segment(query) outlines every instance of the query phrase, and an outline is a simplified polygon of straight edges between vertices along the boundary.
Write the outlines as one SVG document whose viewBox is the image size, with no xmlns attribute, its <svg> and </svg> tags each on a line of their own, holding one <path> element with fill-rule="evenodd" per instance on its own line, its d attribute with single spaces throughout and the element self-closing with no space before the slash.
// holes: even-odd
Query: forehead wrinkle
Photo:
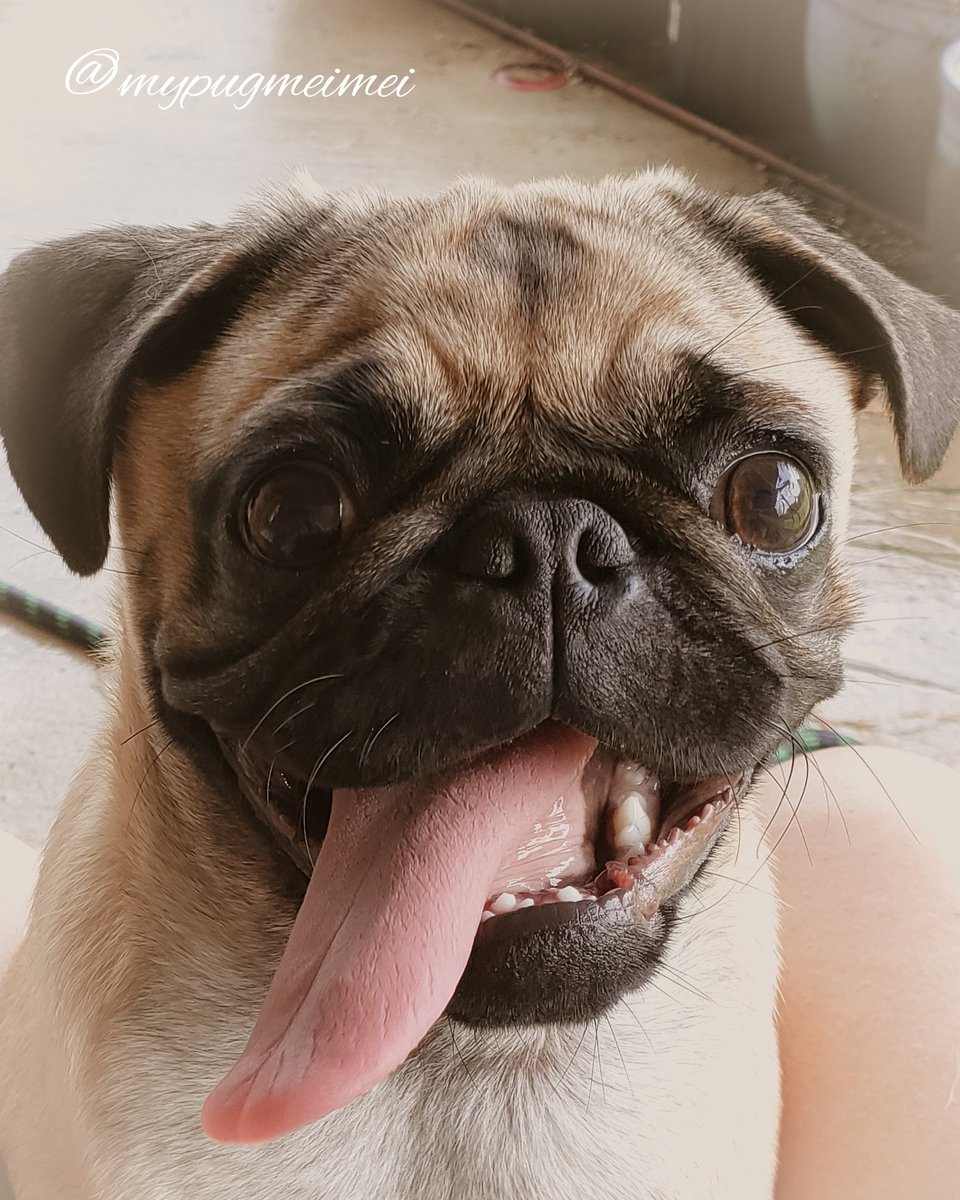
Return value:
<svg viewBox="0 0 960 1200">
<path fill-rule="evenodd" d="M 562 181 L 505 189 L 483 180 L 413 204 L 382 200 L 344 224 L 343 233 L 357 253 L 341 274 L 336 296 L 302 296 L 293 311 L 281 298 L 267 356 L 289 373 L 330 353 L 332 325 L 349 340 L 351 325 L 366 318 L 370 348 L 387 348 L 392 370 L 405 385 L 426 436 L 441 436 L 478 415 L 498 416 L 527 401 L 552 419 L 602 429 L 621 421 L 623 405 L 610 412 L 602 400 L 602 377 L 627 325 L 635 326 L 635 362 L 658 358 L 680 338 L 676 324 L 704 345 L 720 339 L 764 300 L 718 260 L 709 272 L 681 232 L 654 222 L 646 191 L 655 192 L 652 178 L 649 187 L 634 180 L 571 187 Z M 524 316 L 515 276 L 468 250 L 492 225 L 505 253 L 529 235 L 535 241 L 547 226 L 567 230 L 589 259 L 589 272 L 560 252 L 543 249 L 543 261 L 560 279 L 547 302 L 539 304 L 535 322 Z M 735 367 L 759 325 L 755 322 L 730 344 Z M 235 353 L 255 355 L 257 338 L 234 341 Z M 775 356 L 797 358 L 811 349 L 808 342 L 798 352 Z M 245 386 L 246 403 L 255 403 L 256 395 Z M 759 355 L 750 353 L 754 364 L 764 366 Z"/>
<path fill-rule="evenodd" d="M 514 362 L 509 359 L 501 363 L 459 354 L 454 356 L 447 344 L 438 341 L 433 330 L 409 325 L 392 330 L 392 336 L 377 349 L 385 368 L 396 382 L 395 394 L 399 403 L 409 410 L 411 426 L 416 430 L 422 450 L 428 451 L 461 442 L 464 435 L 470 438 L 471 458 L 477 456 L 481 442 L 498 447 L 497 454 L 502 457 L 516 441 L 518 428 L 523 426 L 526 385 Z"/>
<path fill-rule="evenodd" d="M 517 307 L 521 316 L 533 324 L 537 321 L 541 306 L 547 303 L 567 277 L 579 273 L 587 249 L 567 223 L 542 213 L 532 216 L 508 212 L 501 212 L 490 217 L 460 241 L 461 253 L 491 273 L 503 275 L 517 295 Z"/>
<path fill-rule="evenodd" d="M 606 423 L 597 403 L 598 386 L 626 328 L 654 331 L 645 340 L 645 352 L 656 354 L 662 335 L 653 327 L 667 314 L 674 316 L 687 310 L 683 293 L 663 286 L 656 270 L 644 270 L 643 256 L 620 244 L 595 258 L 595 270 L 583 273 L 571 288 L 542 306 L 531 336 L 519 327 L 502 278 L 487 280 L 481 266 L 459 262 L 451 273 L 445 264 L 431 264 L 441 278 L 417 288 L 413 303 L 408 305 L 403 346 L 412 352 L 414 338 L 425 345 L 443 377 L 460 419 L 468 412 L 498 412 L 502 420 L 523 401 L 561 420 L 602 425 Z M 623 309 L 632 314 L 625 326 Z"/>
<path fill-rule="evenodd" d="M 483 274 L 461 258 L 430 254 L 405 263 L 403 273 L 388 284 L 392 313 L 408 327 L 415 327 L 427 334 L 433 345 L 445 347 L 439 356 L 449 363 L 467 351 L 481 358 L 483 349 L 489 357 L 492 349 L 515 341 L 518 314 L 515 296 L 511 294 L 507 280 L 496 275 Z"/>
<path fill-rule="evenodd" d="M 528 388 L 532 369 L 533 343 L 522 333 L 516 301 L 508 279 L 480 271 L 477 265 L 456 256 L 429 255 L 409 263 L 391 293 L 393 319 L 383 327 L 382 336 L 391 349 L 391 360 L 412 386 L 427 384 L 432 394 L 423 397 L 433 418 L 448 426 L 508 405 Z"/>
<path fill-rule="evenodd" d="M 706 304 L 704 294 L 710 287 L 677 250 L 645 235 L 649 231 L 621 228 L 616 236 L 605 240 L 592 261 L 593 269 L 574 294 L 562 298 L 543 325 L 546 341 L 539 359 L 538 394 L 545 388 L 560 386 L 564 413 L 584 421 L 596 420 L 597 397 L 606 394 L 608 380 L 628 361 L 634 371 L 645 360 L 656 361 L 671 353 L 674 345 L 687 333 L 703 328 Z"/>
<path fill-rule="evenodd" d="M 543 339 L 543 325 L 561 293 L 568 298 L 580 292 L 581 261 L 586 252 L 579 235 L 560 215 L 523 212 L 513 196 L 497 193 L 451 214 L 447 205 L 419 235 L 410 239 L 411 258 L 395 282 L 395 303 L 429 330 L 434 346 L 445 345 L 440 357 L 450 363 L 470 357 L 495 369 L 508 358 L 528 380 Z"/>
<path fill-rule="evenodd" d="M 677 263 L 676 248 L 657 247 L 658 235 L 641 220 L 636 204 L 624 204 L 636 187 L 621 181 L 584 192 L 558 181 L 549 187 L 503 189 L 484 181 L 473 181 L 440 197 L 425 199 L 400 215 L 378 205 L 372 222 L 382 236 L 364 238 L 347 293 L 369 299 L 382 337 L 390 334 L 401 312 L 418 326 L 446 380 L 446 390 L 495 394 L 505 399 L 527 394 L 546 407 L 577 408 L 584 420 L 593 413 L 592 391 L 603 361 L 599 332 L 617 321 L 623 308 L 676 307 L 678 298 L 664 299 L 663 278 L 686 274 Z M 519 263 L 534 256 L 553 281 L 551 287 L 536 288 L 541 303 L 524 308 Z M 580 270 L 580 260 L 588 251 L 592 270 Z M 433 403 L 434 418 L 450 412 Z"/>
</svg>

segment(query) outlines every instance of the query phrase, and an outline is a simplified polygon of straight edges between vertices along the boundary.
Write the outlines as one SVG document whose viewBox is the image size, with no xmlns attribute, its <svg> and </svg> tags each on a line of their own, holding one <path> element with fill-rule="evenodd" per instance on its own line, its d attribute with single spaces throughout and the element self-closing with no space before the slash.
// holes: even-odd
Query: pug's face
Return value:
<svg viewBox="0 0 960 1200">
<path fill-rule="evenodd" d="M 137 566 L 130 611 L 158 717 L 218 787 L 238 791 L 301 878 L 306 897 L 250 1047 L 206 1120 L 217 1137 L 272 1137 L 350 1100 L 399 1063 L 440 1013 L 481 1026 L 594 1018 L 655 972 L 677 910 L 764 760 L 842 680 L 838 642 L 854 611 L 840 562 L 853 452 L 853 414 L 880 382 L 887 387 L 906 473 L 922 478 L 938 463 L 956 421 L 957 320 L 775 196 L 720 202 L 671 172 L 590 185 L 556 182 L 505 189 L 472 181 L 431 199 L 291 198 L 222 230 L 104 235 L 72 249 L 98 261 L 104 299 L 82 304 L 58 361 L 31 365 L 37 303 L 54 261 L 26 258 L 8 276 L 6 302 L 26 390 L 43 397 L 70 372 L 60 433 L 82 451 L 72 479 L 45 473 L 30 417 L 6 416 L 10 464 L 39 517 L 75 570 L 96 569 L 105 553 L 108 474 L 114 475 L 123 545 Z M 313 1048 L 288 1079 L 278 1063 L 307 1032 Z"/>
</svg>

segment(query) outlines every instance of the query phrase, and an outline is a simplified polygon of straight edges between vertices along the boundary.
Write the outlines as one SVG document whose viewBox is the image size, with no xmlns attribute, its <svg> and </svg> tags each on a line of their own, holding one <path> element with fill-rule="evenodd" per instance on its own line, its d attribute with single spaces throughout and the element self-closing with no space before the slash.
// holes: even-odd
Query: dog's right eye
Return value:
<svg viewBox="0 0 960 1200">
<path fill-rule="evenodd" d="M 352 518 L 353 509 L 343 486 L 331 472 L 318 464 L 296 463 L 277 468 L 261 478 L 247 493 L 242 507 L 240 529 L 247 548 L 258 557 L 276 565 L 291 567 L 302 567 L 321 560 L 337 547 Z"/>
</svg>

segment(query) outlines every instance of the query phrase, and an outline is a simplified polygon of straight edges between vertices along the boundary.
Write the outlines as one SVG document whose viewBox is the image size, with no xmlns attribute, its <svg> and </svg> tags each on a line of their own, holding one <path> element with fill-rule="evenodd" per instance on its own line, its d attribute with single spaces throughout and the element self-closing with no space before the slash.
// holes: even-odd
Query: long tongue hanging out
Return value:
<svg viewBox="0 0 960 1200">
<path fill-rule="evenodd" d="M 288 943 L 254 1029 L 240 1059 L 203 1105 L 202 1128 L 218 1141 L 255 1143 L 288 1134 L 363 1095 L 405 1060 L 446 1007 L 467 964 L 490 883 L 507 850 L 551 801 L 577 782 L 597 743 L 583 735 L 550 723 L 433 792 L 413 786 L 334 790 L 329 827 Z"/>
</svg>

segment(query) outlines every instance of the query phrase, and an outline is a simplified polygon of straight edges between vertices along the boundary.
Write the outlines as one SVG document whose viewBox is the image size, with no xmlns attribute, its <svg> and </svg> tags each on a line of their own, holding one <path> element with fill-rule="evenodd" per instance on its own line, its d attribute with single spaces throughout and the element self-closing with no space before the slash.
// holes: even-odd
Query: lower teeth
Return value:
<svg viewBox="0 0 960 1200">
<path fill-rule="evenodd" d="M 578 888 L 571 886 L 566 886 L 557 890 L 556 895 L 558 901 L 563 902 L 576 902 L 582 899 L 583 895 Z"/>
<path fill-rule="evenodd" d="M 711 802 L 707 802 L 698 813 L 688 819 L 682 828 L 675 826 L 657 841 L 635 849 L 642 849 L 642 854 L 624 855 L 624 861 L 610 860 L 597 876 L 583 888 L 570 884 L 532 894 L 517 895 L 506 892 L 488 900 L 481 915 L 481 922 L 517 909 L 556 903 L 598 902 L 601 898 L 617 890 L 628 891 L 644 878 L 644 868 L 649 869 L 652 858 L 674 848 L 685 835 L 694 831 L 699 824 L 710 819 L 718 809 L 725 809 L 735 798 L 731 788 Z"/>
</svg>

